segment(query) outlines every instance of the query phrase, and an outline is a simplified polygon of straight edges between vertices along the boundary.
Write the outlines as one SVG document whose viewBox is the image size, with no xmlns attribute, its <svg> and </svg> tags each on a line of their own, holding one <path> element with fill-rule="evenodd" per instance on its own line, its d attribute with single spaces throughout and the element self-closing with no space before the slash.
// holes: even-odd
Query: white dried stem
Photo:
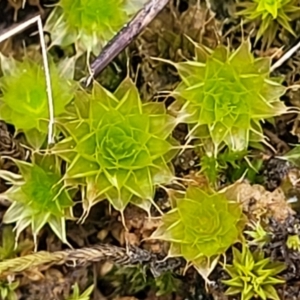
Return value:
<svg viewBox="0 0 300 300">
<path fill-rule="evenodd" d="M 48 144 L 54 143 L 54 134 L 53 130 L 54 126 L 54 111 L 53 100 L 49 67 L 47 56 L 47 52 L 43 32 L 43 28 L 42 21 L 40 15 L 38 15 L 18 25 L 17 25 L 1 34 L 0 35 L 0 43 L 9 38 L 19 33 L 35 23 L 37 23 L 40 40 L 40 42 L 42 53 L 43 62 L 46 84 L 46 89 L 48 102 L 49 114 L 48 137 Z"/>
<path fill-rule="evenodd" d="M 299 41 L 296 45 L 289 50 L 275 63 L 271 66 L 271 71 L 273 71 L 277 68 L 279 67 L 295 53 L 300 47 L 300 43 Z"/>
<path fill-rule="evenodd" d="M 49 69 L 49 65 L 48 63 L 46 46 L 43 31 L 43 27 L 41 18 L 40 15 L 37 21 L 38 29 L 38 30 L 40 38 L 40 42 L 41 46 L 43 61 L 44 69 L 46 84 L 46 89 L 48 102 L 49 114 L 48 135 L 48 144 L 50 144 L 54 143 L 54 135 L 53 131 L 54 127 L 54 111 L 53 98 L 51 85 L 51 81 Z"/>
</svg>

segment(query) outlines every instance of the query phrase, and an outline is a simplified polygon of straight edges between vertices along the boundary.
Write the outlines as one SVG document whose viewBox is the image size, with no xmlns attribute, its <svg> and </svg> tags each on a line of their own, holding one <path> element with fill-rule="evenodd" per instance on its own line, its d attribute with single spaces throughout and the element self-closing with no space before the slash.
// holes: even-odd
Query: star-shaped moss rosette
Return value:
<svg viewBox="0 0 300 300">
<path fill-rule="evenodd" d="M 86 185 L 83 195 L 83 205 L 86 214 L 92 205 L 107 198 L 114 208 L 122 212 L 130 201 L 131 202 L 149 211 L 154 194 L 156 185 L 170 183 L 174 177 L 173 172 L 169 163 L 177 151 L 174 147 L 176 143 L 171 137 L 171 133 L 176 125 L 176 119 L 167 114 L 163 103 L 152 102 L 142 104 L 137 89 L 132 81 L 127 78 L 119 86 L 113 94 L 95 82 L 91 95 L 84 91 L 79 92 L 75 98 L 73 112 L 62 122 L 66 138 L 54 146 L 53 151 L 67 162 L 66 181 L 72 184 L 81 184 Z"/>
<path fill-rule="evenodd" d="M 300 9 L 298 0 L 248 0 L 245 1 L 239 1 L 237 5 L 241 9 L 237 14 L 246 18 L 246 20 L 255 22 L 259 28 L 256 34 L 256 42 L 262 37 L 263 44 L 269 47 L 273 41 L 279 28 L 283 28 L 295 36 L 295 33 L 291 26 L 290 22 L 294 20 L 300 16 Z"/>
<path fill-rule="evenodd" d="M 65 47 L 75 43 L 77 46 L 77 51 L 82 52 L 94 53 L 94 55 L 98 55 L 101 49 L 131 18 L 147 1 L 145 0 L 91 0 L 87 1 L 83 0 L 60 0 L 48 19 L 45 25 L 45 30 L 51 33 L 51 44 Z"/>
<path fill-rule="evenodd" d="M 12 58 L 7 58 L 1 55 L 1 67 L 3 75 L 0 79 L 0 86 L 2 93 L 0 97 L 0 118 L 6 122 L 14 125 L 17 130 L 24 133 L 27 141 L 33 148 L 40 148 L 47 138 L 49 119 L 49 108 L 44 70 L 42 61 L 39 57 L 36 59 L 25 57 L 23 61 L 17 61 Z M 54 116 L 56 117 L 65 112 L 65 107 L 72 99 L 74 95 L 74 85 L 72 81 L 74 67 L 72 67 L 74 60 L 64 60 L 59 64 L 55 65 L 51 58 L 49 62 L 52 94 L 53 98 Z"/>
<path fill-rule="evenodd" d="M 270 77 L 270 58 L 255 58 L 251 52 L 250 42 L 243 42 L 239 48 L 232 52 L 222 45 L 213 50 L 208 49 L 196 44 L 196 56 L 195 61 L 189 61 L 178 63 L 172 63 L 177 69 L 182 81 L 173 93 L 176 99 L 171 109 L 178 111 L 178 119 L 189 124 L 189 139 L 199 139 L 204 143 L 213 144 L 213 153 L 217 153 L 219 149 L 226 144 L 231 151 L 240 151 L 247 150 L 248 144 L 264 141 L 263 131 L 260 122 L 272 117 L 286 113 L 288 109 L 280 99 L 287 89 L 281 84 L 279 79 Z"/>
<path fill-rule="evenodd" d="M 68 190 L 64 184 L 60 169 L 61 163 L 58 158 L 52 155 L 40 155 L 34 154 L 32 163 L 28 163 L 23 161 L 14 160 L 20 171 L 20 175 L 9 172 L 10 171 L 0 170 L 0 177 L 13 184 L 8 190 L 0 195 L 12 202 L 12 204 L 5 213 L 3 219 L 4 224 L 16 223 L 15 227 L 16 231 L 16 241 L 19 235 L 26 227 L 31 226 L 34 239 L 36 244 L 38 232 L 47 224 L 48 224 L 61 241 L 67 244 L 65 223 L 66 219 L 72 218 L 72 210 L 73 202 Z"/>
<path fill-rule="evenodd" d="M 222 282 L 229 287 L 225 293 L 225 295 L 240 295 L 242 300 L 249 300 L 255 298 L 265 300 L 269 299 L 280 300 L 280 299 L 274 286 L 278 284 L 283 284 L 285 281 L 276 277 L 277 273 L 278 274 L 286 268 L 285 264 L 281 262 L 272 262 L 270 258 L 265 258 L 262 250 L 256 250 L 253 254 L 246 245 L 243 245 L 241 253 L 237 248 L 233 247 L 233 264 L 224 266 L 226 271 L 231 277 L 231 279 Z"/>
<path fill-rule="evenodd" d="M 153 234 L 150 238 L 164 240 L 170 242 L 169 256 L 180 256 L 184 258 L 198 270 L 201 275 L 203 275 L 203 261 L 206 259 L 212 261 L 221 254 L 224 254 L 229 247 L 239 240 L 245 223 L 245 218 L 242 212 L 241 206 L 235 201 L 230 201 L 221 193 L 211 192 L 207 192 L 195 186 L 190 186 L 182 197 L 175 197 L 175 207 L 170 211 L 162 216 L 162 224 Z"/>
</svg>

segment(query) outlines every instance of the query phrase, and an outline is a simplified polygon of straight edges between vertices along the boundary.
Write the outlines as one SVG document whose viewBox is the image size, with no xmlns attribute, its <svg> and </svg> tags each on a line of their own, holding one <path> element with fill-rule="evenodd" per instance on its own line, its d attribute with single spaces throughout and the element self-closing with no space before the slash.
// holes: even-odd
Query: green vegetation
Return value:
<svg viewBox="0 0 300 300">
<path fill-rule="evenodd" d="M 18 297 L 15 291 L 18 287 L 19 286 L 19 282 L 17 281 L 9 283 L 11 282 L 8 282 L 0 281 L 0 298 L 4 300 L 17 300 L 18 298 Z"/>
<path fill-rule="evenodd" d="M 89 286 L 81 295 L 80 292 L 78 284 L 76 283 L 73 288 L 73 293 L 65 300 L 88 300 L 92 299 L 90 297 L 94 288 L 94 285 Z"/>
<path fill-rule="evenodd" d="M 131 80 L 125 79 L 113 94 L 108 91 L 101 86 L 95 83 L 91 94 L 81 91 L 76 94 L 74 104 L 65 120 L 61 120 L 63 130 L 66 137 L 53 148 L 55 154 L 62 157 L 68 163 L 65 177 L 67 181 L 73 184 L 82 183 L 86 186 L 86 201 L 84 209 L 88 211 L 96 203 L 106 198 L 116 210 L 123 211 L 130 201 L 148 211 L 152 202 L 156 185 L 170 183 L 174 177 L 172 170 L 168 164 L 177 152 L 174 147 L 176 143 L 171 137 L 171 133 L 176 124 L 176 119 L 167 114 L 163 103 L 142 103 L 136 88 Z"/>
<path fill-rule="evenodd" d="M 235 247 L 232 248 L 233 252 L 233 265 L 225 265 L 225 269 L 231 277 L 231 279 L 222 281 L 230 287 L 226 290 L 226 295 L 233 295 L 240 294 L 242 300 L 249 300 L 255 297 L 259 297 L 263 300 L 269 299 L 280 300 L 274 286 L 278 284 L 284 283 L 284 280 L 276 278 L 277 273 L 278 274 L 286 268 L 285 264 L 280 262 L 272 262 L 269 258 L 265 258 L 264 253 L 260 250 L 256 250 L 253 254 L 245 244 L 241 252 Z"/>
<path fill-rule="evenodd" d="M 258 31 L 256 35 L 256 42 L 262 37 L 264 42 L 269 47 L 275 38 L 277 31 L 278 33 L 279 26 L 283 28 L 293 35 L 296 35 L 289 22 L 293 20 L 300 16 L 300 8 L 297 3 L 297 0 L 252 0 L 248 1 L 241 1 L 237 4 L 243 8 L 238 14 L 245 17 L 249 21 L 253 21 L 259 25 Z"/>
<path fill-rule="evenodd" d="M 287 113 L 288 109 L 279 98 L 287 91 L 278 79 L 270 77 L 270 58 L 264 58 L 255 59 L 251 51 L 251 46 L 249 42 L 243 42 L 237 50 L 231 52 L 224 46 L 219 46 L 213 51 L 195 43 L 195 61 L 190 61 L 174 64 L 178 71 L 182 81 L 173 93 L 177 100 L 174 104 L 174 109 L 179 108 L 178 115 L 179 120 L 189 124 L 189 139 L 199 138 L 207 149 L 207 153 L 213 153 L 215 157 L 219 151 L 225 144 L 231 151 L 241 151 L 247 149 L 249 143 L 263 142 L 264 138 L 260 121 L 279 115 Z"/>
<path fill-rule="evenodd" d="M 169 252 L 169 256 L 182 256 L 189 262 L 200 268 L 203 258 L 214 258 L 220 254 L 224 254 L 229 247 L 238 241 L 239 237 L 242 232 L 245 221 L 239 204 L 226 198 L 223 194 L 217 193 L 208 193 L 196 187 L 189 187 L 183 197 L 176 199 L 176 207 L 162 217 L 162 225 L 153 233 L 152 238 L 162 239 L 170 242 L 171 246 Z"/>
<path fill-rule="evenodd" d="M 300 252 L 300 239 L 298 235 L 289 235 L 286 242 L 287 247 L 292 250 Z"/>
<path fill-rule="evenodd" d="M 261 248 L 263 248 L 267 242 L 269 242 L 271 238 L 270 237 L 270 233 L 268 233 L 260 223 L 261 222 L 254 222 L 256 223 L 249 224 L 250 230 L 246 230 L 245 233 L 252 239 L 248 241 L 249 245 L 255 245 Z"/>
<path fill-rule="evenodd" d="M 8 123 L 13 124 L 17 130 L 24 132 L 27 141 L 33 148 L 40 148 L 46 140 L 48 125 L 48 103 L 46 87 L 45 74 L 42 65 L 41 57 L 35 58 L 26 57 L 20 62 L 12 58 L 8 58 L 1 56 L 1 68 L 3 75 L 0 79 L 0 85 L 2 93 L 0 100 L 0 118 Z M 56 117 L 65 112 L 65 107 L 72 99 L 74 95 L 74 83 L 72 83 L 73 75 L 72 65 L 68 64 L 68 60 L 63 61 L 57 65 L 50 59 L 50 73 L 54 103 L 54 116 Z M 64 70 L 67 66 L 68 70 Z"/>
<path fill-rule="evenodd" d="M 276 284 L 295 284 L 299 279 L 283 261 L 293 260 L 296 270 L 300 269 L 299 258 L 294 259 L 300 250 L 299 225 L 291 216 L 299 220 L 289 203 L 299 201 L 300 153 L 300 106 L 298 88 L 299 60 L 280 63 L 284 66 L 277 69 L 271 64 L 284 54 L 278 50 L 285 43 L 291 48 L 295 41 L 295 32 L 299 26 L 300 0 L 239 0 L 232 6 L 235 16 L 225 9 L 228 1 L 171 1 L 143 33 L 138 36 L 122 54 L 114 58 L 107 73 L 92 74 L 96 56 L 148 0 L 71 0 L 45 1 L 47 8 L 35 0 L 21 1 L 8 0 L 8 4 L 23 18 L 23 6 L 35 6 L 46 13 L 42 16 L 48 54 L 51 88 L 46 84 L 45 70 L 36 35 L 31 35 L 20 49 L 19 41 L 12 40 L 11 49 L 0 43 L 0 220 L 5 226 L 0 231 L 0 299 L 14 300 L 28 287 L 22 276 L 46 281 L 53 276 L 62 300 L 96 300 L 104 282 L 103 297 L 107 299 L 129 297 L 148 299 L 143 293 L 158 297 L 173 294 L 177 297 L 182 290 L 196 294 L 196 281 L 214 292 L 223 293 L 221 281 L 227 286 L 226 295 L 248 300 L 254 298 L 279 300 L 282 292 Z M 54 112 L 54 142 L 47 144 L 51 112 Z M 43 274 L 55 263 L 76 267 L 74 273 L 67 268 L 59 267 L 52 273 Z M 96 75 L 90 86 L 83 86 L 84 75 Z M 100 262 L 92 271 L 86 262 Z M 0 23 L 0 29 L 12 22 L 8 19 Z M 155 7 L 147 6 L 148 13 L 154 14 Z M 225 281 L 223 269 L 231 278 Z M 32 251 L 43 251 L 40 258 Z M 282 272 L 287 281 L 277 277 Z M 70 278 L 62 280 L 67 271 Z M 61 295 L 66 285 L 69 291 Z M 53 104 L 49 98 L 49 91 L 53 97 Z"/>
<path fill-rule="evenodd" d="M 62 180 L 59 161 L 57 157 L 48 155 L 44 156 L 35 155 L 33 163 L 27 163 L 23 161 L 14 160 L 22 174 L 18 175 L 7 171 L 1 171 L 0 176 L 12 184 L 12 187 L 7 190 L 3 195 L 13 203 L 6 212 L 3 218 L 3 222 L 7 224 L 16 223 L 16 239 L 18 239 L 19 235 L 27 226 L 31 226 L 34 239 L 36 244 L 37 235 L 45 224 L 49 224 L 54 233 L 65 243 L 67 243 L 66 236 L 65 220 L 72 217 L 72 210 L 73 202 Z"/>
</svg>

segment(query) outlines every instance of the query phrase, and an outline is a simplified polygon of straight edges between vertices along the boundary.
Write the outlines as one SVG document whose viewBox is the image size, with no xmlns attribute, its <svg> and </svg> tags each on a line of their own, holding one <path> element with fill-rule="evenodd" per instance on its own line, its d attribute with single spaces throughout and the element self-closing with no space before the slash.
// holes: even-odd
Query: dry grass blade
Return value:
<svg viewBox="0 0 300 300">
<path fill-rule="evenodd" d="M 21 273 L 29 269 L 48 266 L 53 264 L 60 265 L 65 264 L 69 266 L 82 266 L 88 263 L 106 260 L 121 265 L 130 265 L 144 262 L 145 263 L 150 261 L 153 257 L 149 252 L 134 247 L 130 247 L 127 249 L 110 245 L 100 244 L 90 248 L 72 249 L 68 249 L 64 251 L 59 251 L 51 253 L 50 252 L 42 251 L 32 254 L 0 262 L 0 277 L 1 277 L 16 273 Z"/>
</svg>

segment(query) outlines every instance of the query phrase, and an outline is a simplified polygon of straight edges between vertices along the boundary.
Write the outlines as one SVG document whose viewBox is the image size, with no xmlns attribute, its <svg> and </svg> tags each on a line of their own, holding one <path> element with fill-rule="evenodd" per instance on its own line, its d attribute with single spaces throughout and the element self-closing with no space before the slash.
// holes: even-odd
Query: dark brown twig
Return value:
<svg viewBox="0 0 300 300">
<path fill-rule="evenodd" d="M 165 6 L 170 0 L 150 0 L 138 14 L 116 34 L 114 38 L 105 46 L 100 54 L 91 65 L 91 75 L 83 81 L 87 87 L 91 82 L 100 72 L 104 70 L 107 65 L 123 50 L 133 41 L 135 37 L 141 33 L 144 28 L 148 25 Z"/>
</svg>

